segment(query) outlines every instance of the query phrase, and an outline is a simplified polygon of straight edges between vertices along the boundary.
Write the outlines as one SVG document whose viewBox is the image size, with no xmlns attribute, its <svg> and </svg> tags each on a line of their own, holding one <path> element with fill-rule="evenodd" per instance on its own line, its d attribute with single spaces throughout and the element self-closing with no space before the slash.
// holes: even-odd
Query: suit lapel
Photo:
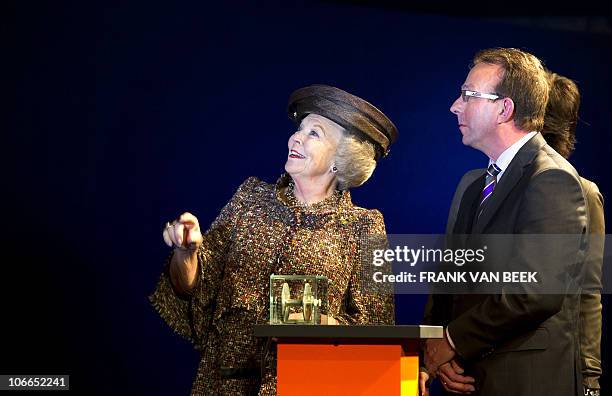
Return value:
<svg viewBox="0 0 612 396">
<path fill-rule="evenodd" d="M 495 188 L 492 194 L 483 205 L 482 211 L 479 217 L 475 220 L 475 224 L 473 229 L 473 233 L 481 233 L 484 228 L 490 221 L 492 217 L 499 209 L 501 205 L 510 192 L 520 179 L 523 174 L 522 166 L 518 166 L 513 160 L 505 172 L 501 181 Z"/>
<path fill-rule="evenodd" d="M 508 195 L 521 179 L 523 177 L 525 168 L 531 164 L 537 153 L 545 143 L 544 138 L 538 133 L 531 139 L 525 143 L 517 153 L 505 171 L 502 178 L 491 195 L 485 203 L 481 214 L 475 222 L 472 232 L 476 234 L 481 233 L 501 206 Z"/>
<path fill-rule="evenodd" d="M 483 169 L 483 175 L 479 177 L 467 187 L 461 199 L 461 201 L 457 215 L 457 219 L 453 228 L 453 234 L 470 234 L 475 213 L 475 207 L 479 199 L 482 190 L 484 186 L 485 175 Z"/>
</svg>

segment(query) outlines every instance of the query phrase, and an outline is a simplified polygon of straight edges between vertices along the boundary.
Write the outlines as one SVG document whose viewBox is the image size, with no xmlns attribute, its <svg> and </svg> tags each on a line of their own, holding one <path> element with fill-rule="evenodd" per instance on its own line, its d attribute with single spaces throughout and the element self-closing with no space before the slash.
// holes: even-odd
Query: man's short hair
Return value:
<svg viewBox="0 0 612 396">
<path fill-rule="evenodd" d="M 541 131 L 544 123 L 544 116 L 549 93 L 549 88 L 545 70 L 540 60 L 532 54 L 513 48 L 493 48 L 480 51 L 473 58 L 472 67 L 480 63 L 498 65 L 504 70 L 495 93 L 512 99 L 514 103 L 514 121 L 519 128 L 526 131 Z"/>
</svg>

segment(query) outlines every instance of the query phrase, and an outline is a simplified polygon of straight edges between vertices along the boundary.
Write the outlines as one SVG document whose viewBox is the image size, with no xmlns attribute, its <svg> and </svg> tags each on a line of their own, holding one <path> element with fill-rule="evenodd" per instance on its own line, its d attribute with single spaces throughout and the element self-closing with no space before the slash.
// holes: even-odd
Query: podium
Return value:
<svg viewBox="0 0 612 396">
<path fill-rule="evenodd" d="M 254 336 L 270 338 L 277 343 L 277 392 L 279 396 L 292 395 L 334 394 L 339 395 L 405 395 L 414 396 L 418 394 L 419 350 L 420 340 L 432 338 L 443 338 L 443 328 L 439 326 L 406 325 L 402 326 L 372 325 L 349 326 L 339 325 L 255 325 Z"/>
</svg>

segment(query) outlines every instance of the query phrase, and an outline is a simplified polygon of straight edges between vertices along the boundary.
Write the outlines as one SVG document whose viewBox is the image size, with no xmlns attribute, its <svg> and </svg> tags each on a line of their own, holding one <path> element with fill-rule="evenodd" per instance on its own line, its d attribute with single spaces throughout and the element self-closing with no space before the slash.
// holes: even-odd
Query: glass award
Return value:
<svg viewBox="0 0 612 396">
<path fill-rule="evenodd" d="M 323 276 L 295 275 L 276 275 L 272 274 L 270 277 L 270 318 L 269 323 L 281 325 L 288 324 L 301 324 L 312 325 L 327 324 L 327 312 L 328 308 L 327 303 L 328 279 Z"/>
</svg>

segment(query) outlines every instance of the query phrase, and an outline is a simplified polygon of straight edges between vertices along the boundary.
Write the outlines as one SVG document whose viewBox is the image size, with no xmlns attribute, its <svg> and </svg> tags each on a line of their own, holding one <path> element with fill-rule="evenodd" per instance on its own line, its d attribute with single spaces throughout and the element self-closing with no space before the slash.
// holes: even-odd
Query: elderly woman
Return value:
<svg viewBox="0 0 612 396">
<path fill-rule="evenodd" d="M 378 210 L 368 210 L 352 205 L 349 189 L 363 184 L 371 175 L 379 158 L 385 155 L 398 134 L 395 126 L 383 113 L 366 101 L 334 87 L 316 85 L 298 89 L 290 96 L 288 112 L 299 128 L 289 138 L 285 173 L 274 186 L 252 177 L 244 182 L 205 234 L 201 234 L 197 217 L 185 212 L 162 231 L 165 242 L 174 248 L 156 289 L 150 300 L 164 320 L 178 333 L 192 342 L 202 354 L 191 394 L 275 394 L 275 352 L 252 335 L 253 325 L 268 322 L 269 282 L 271 274 L 323 275 L 330 280 L 328 292 L 328 323 L 357 324 L 394 324 L 393 295 L 367 292 L 363 287 L 361 255 L 369 238 L 386 234 L 383 218 Z"/>
</svg>

